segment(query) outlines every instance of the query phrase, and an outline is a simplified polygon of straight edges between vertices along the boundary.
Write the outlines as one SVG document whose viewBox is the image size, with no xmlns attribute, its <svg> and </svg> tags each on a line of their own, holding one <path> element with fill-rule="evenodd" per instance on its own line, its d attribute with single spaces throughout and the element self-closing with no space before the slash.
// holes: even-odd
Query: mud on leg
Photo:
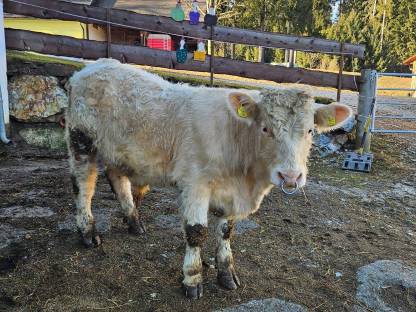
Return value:
<svg viewBox="0 0 416 312">
<path fill-rule="evenodd" d="M 76 213 L 76 220 L 78 229 L 81 235 L 81 239 L 85 246 L 90 247 L 101 243 L 100 237 L 97 233 L 94 220 L 91 209 L 91 202 L 95 190 L 97 174 L 96 165 L 96 151 L 93 145 L 93 141 L 81 131 L 77 129 L 71 129 L 67 128 L 67 142 L 69 154 L 69 158 L 71 177 L 77 212 Z"/>
<path fill-rule="evenodd" d="M 183 271 L 184 277 L 182 285 L 184 290 L 185 296 L 189 298 L 196 299 L 201 297 L 203 293 L 202 278 L 202 264 L 200 254 L 202 245 L 206 240 L 208 235 L 207 220 L 209 197 L 209 190 L 203 187 L 196 188 L 196 187 L 188 190 L 184 190 L 183 195 L 183 208 L 184 230 L 186 241 L 186 252 L 183 265 Z"/>
<path fill-rule="evenodd" d="M 223 218 L 218 218 L 216 230 L 217 242 L 216 258 L 216 262 L 218 270 L 217 277 L 219 284 L 225 288 L 231 290 L 233 290 L 240 286 L 240 281 L 235 271 L 233 258 L 232 251 L 230 246 L 230 242 L 234 227 L 234 221 Z"/>
</svg>

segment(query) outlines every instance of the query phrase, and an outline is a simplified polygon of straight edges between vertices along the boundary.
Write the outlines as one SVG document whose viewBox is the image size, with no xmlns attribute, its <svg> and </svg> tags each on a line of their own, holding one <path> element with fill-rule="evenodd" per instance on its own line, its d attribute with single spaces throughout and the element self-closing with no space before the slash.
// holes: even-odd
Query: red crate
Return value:
<svg viewBox="0 0 416 312">
<path fill-rule="evenodd" d="M 147 43 L 147 47 L 154 49 L 158 49 L 163 50 L 172 51 L 174 50 L 173 45 L 172 39 L 169 35 L 161 34 L 151 34 L 148 36 Z"/>
</svg>

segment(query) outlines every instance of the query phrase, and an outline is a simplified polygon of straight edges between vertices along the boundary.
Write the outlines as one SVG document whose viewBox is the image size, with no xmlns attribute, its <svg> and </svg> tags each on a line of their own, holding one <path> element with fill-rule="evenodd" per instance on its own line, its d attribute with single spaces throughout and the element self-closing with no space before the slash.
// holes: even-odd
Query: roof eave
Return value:
<svg viewBox="0 0 416 312">
<path fill-rule="evenodd" d="M 403 65 L 412 65 L 412 63 L 416 61 L 416 55 L 414 55 L 410 57 L 404 61 L 403 60 Z"/>
</svg>

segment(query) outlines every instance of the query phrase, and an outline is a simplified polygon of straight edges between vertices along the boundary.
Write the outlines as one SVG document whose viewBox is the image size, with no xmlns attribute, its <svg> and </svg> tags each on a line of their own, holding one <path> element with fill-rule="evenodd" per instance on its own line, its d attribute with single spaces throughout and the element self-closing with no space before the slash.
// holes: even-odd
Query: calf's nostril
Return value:
<svg viewBox="0 0 416 312">
<path fill-rule="evenodd" d="M 287 172 L 278 172 L 278 177 L 285 182 L 286 185 L 290 186 L 294 186 L 297 184 L 299 184 L 302 178 L 302 172 L 289 171 Z"/>
</svg>

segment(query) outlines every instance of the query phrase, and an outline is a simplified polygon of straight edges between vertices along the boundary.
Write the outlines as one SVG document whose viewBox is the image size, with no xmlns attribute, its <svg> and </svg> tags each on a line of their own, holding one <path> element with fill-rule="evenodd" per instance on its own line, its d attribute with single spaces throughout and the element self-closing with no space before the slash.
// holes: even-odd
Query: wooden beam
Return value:
<svg viewBox="0 0 416 312">
<path fill-rule="evenodd" d="M 63 36 L 58 36 L 20 30 L 6 29 L 6 44 L 8 49 L 25 50 L 54 55 L 69 56 L 87 59 L 97 59 L 106 56 L 107 50 L 107 43 L 88 40 L 84 40 Z M 337 74 L 325 72 L 302 69 L 303 68 L 286 68 L 286 67 L 232 60 L 226 58 L 216 57 L 215 66 L 215 72 L 219 74 L 227 74 L 250 78 L 269 80 L 281 83 L 300 83 L 318 86 L 330 87 L 337 88 Z M 135 46 L 112 44 L 112 57 L 126 63 L 145 65 L 183 70 L 206 72 L 210 72 L 209 59 L 209 55 L 205 62 L 194 61 L 192 54 L 188 54 L 188 60 L 184 63 L 178 63 L 176 60 L 176 55 L 175 51 L 165 51 Z M 357 90 L 357 85 L 355 79 L 357 77 L 350 75 L 343 75 L 342 80 L 342 89 Z"/>
<path fill-rule="evenodd" d="M 297 36 L 268 32 L 263 32 L 244 29 L 216 26 L 212 38 L 213 41 L 227 42 L 273 48 L 293 49 L 303 51 L 336 54 L 340 53 L 340 42 L 318 38 Z M 47 0 L 18 0 L 18 3 L 13 0 L 4 0 L 5 8 L 5 12 L 24 15 L 41 18 L 71 20 L 75 20 L 86 23 L 102 24 L 106 25 L 106 9 L 61 1 Z M 112 9 L 111 12 L 113 26 L 122 26 L 126 25 L 131 28 L 140 29 L 152 32 L 168 33 L 180 36 L 199 38 L 210 40 L 211 38 L 210 29 L 204 28 L 204 24 L 194 25 L 190 25 L 187 21 L 181 22 L 177 22 L 168 17 L 157 16 L 141 14 L 124 10 Z M 363 45 L 344 43 L 344 53 L 356 57 L 363 58 L 365 49 Z"/>
<path fill-rule="evenodd" d="M 117 0 L 92 0 L 90 6 L 100 7 L 107 8 L 113 8 Z"/>
</svg>

